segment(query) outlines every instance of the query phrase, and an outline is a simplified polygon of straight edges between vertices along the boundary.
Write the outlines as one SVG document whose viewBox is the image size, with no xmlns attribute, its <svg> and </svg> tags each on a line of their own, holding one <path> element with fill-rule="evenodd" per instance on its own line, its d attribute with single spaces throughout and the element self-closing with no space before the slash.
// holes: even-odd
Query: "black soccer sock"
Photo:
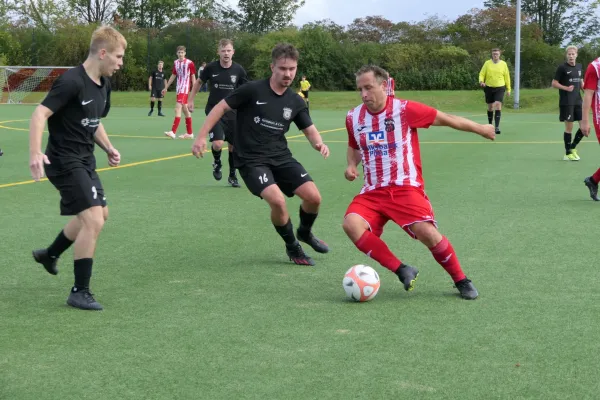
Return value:
<svg viewBox="0 0 600 400">
<path fill-rule="evenodd" d="M 158 101 L 158 112 L 161 113 L 162 107 L 162 101 Z"/>
<path fill-rule="evenodd" d="M 235 169 L 234 165 L 233 152 L 228 152 L 228 160 L 230 172 L 229 171 L 229 176 L 234 177 L 235 175 Z"/>
<path fill-rule="evenodd" d="M 572 134 L 567 132 L 564 132 L 564 144 L 566 152 L 566 155 L 570 154 L 571 144 Z"/>
<path fill-rule="evenodd" d="M 580 142 L 584 136 L 580 128 L 579 130 L 577 131 L 574 139 L 571 145 L 571 149 L 575 149 L 576 147 Z"/>
<path fill-rule="evenodd" d="M 294 245 L 297 241 L 293 231 L 293 226 L 290 218 L 287 223 L 283 226 L 279 226 L 275 225 L 274 226 L 277 232 L 282 238 L 288 247 L 289 246 Z"/>
<path fill-rule="evenodd" d="M 497 110 L 496 109 L 494 118 L 495 120 L 495 127 L 498 128 L 500 124 L 501 114 L 501 110 Z"/>
<path fill-rule="evenodd" d="M 318 213 L 313 214 L 307 212 L 303 210 L 302 206 L 300 206 L 299 211 L 300 218 L 300 222 L 299 231 L 302 235 L 310 233 L 310 232 L 315 221 L 318 215 Z"/>
<path fill-rule="evenodd" d="M 69 240 L 64 234 L 64 229 L 57 236 L 52 244 L 48 248 L 48 255 L 53 258 L 57 258 L 73 244 L 73 241 Z"/>
<path fill-rule="evenodd" d="M 156 102 L 152 101 L 150 103 L 151 112 L 152 111 L 154 110 L 155 103 Z"/>
<path fill-rule="evenodd" d="M 222 151 L 221 149 L 217 150 L 216 151 L 213 147 L 212 149 L 212 153 L 215 161 L 215 163 L 220 164 L 221 162 L 221 155 Z"/>
<path fill-rule="evenodd" d="M 487 111 L 488 120 L 489 124 L 492 124 L 493 116 L 493 111 Z"/>
<path fill-rule="evenodd" d="M 87 289 L 89 289 L 89 284 L 92 274 L 93 258 L 82 258 L 74 261 L 74 270 L 75 280 L 74 287 L 73 291 L 77 291 Z"/>
</svg>

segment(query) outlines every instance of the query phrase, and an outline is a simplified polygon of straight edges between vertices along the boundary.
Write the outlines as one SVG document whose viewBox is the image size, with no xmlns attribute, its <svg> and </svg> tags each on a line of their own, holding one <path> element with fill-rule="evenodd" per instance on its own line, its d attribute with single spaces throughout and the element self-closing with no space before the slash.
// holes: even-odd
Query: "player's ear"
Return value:
<svg viewBox="0 0 600 400">
<path fill-rule="evenodd" d="M 98 51 L 99 57 L 102 61 L 105 57 L 107 52 L 106 49 L 102 48 L 101 48 L 99 52 Z"/>
</svg>

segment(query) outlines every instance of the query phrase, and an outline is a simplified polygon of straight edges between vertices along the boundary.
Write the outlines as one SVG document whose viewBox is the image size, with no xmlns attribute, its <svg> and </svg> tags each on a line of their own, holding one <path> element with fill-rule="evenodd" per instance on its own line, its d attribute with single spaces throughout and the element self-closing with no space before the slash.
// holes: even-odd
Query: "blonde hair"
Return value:
<svg viewBox="0 0 600 400">
<path fill-rule="evenodd" d="M 577 46 L 573 45 L 569 45 L 569 47 L 568 45 L 565 51 L 565 53 L 568 53 L 569 50 L 575 50 L 576 54 L 578 51 L 578 50 Z"/>
<path fill-rule="evenodd" d="M 102 48 L 109 52 L 112 52 L 116 50 L 119 45 L 125 50 L 127 47 L 127 42 L 123 35 L 115 29 L 109 26 L 101 26 L 93 32 L 90 44 L 90 54 L 94 54 L 98 53 Z"/>
<path fill-rule="evenodd" d="M 229 39 L 221 39 L 219 42 L 218 47 L 219 49 L 228 46 L 226 45 L 231 45 L 233 48 L 233 41 Z"/>
</svg>

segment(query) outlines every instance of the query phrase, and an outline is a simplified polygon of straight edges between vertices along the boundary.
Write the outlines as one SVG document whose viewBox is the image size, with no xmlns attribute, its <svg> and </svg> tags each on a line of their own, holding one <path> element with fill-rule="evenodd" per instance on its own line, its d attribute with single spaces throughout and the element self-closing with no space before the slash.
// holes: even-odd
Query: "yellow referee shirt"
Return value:
<svg viewBox="0 0 600 400">
<path fill-rule="evenodd" d="M 300 86 L 302 91 L 308 91 L 311 85 L 310 84 L 308 80 L 301 80 L 300 82 Z"/>
<path fill-rule="evenodd" d="M 506 89 L 509 93 L 511 90 L 511 85 L 509 72 L 508 67 L 505 61 L 501 60 L 495 63 L 491 59 L 485 62 L 479 74 L 479 83 L 483 82 L 489 87 L 499 87 L 506 86 Z"/>
</svg>

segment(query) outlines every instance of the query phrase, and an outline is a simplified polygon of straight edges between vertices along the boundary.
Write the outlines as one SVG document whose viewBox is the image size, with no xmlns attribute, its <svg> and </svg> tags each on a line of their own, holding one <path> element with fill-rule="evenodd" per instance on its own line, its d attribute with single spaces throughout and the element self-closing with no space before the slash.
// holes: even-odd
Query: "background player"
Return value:
<svg viewBox="0 0 600 400">
<path fill-rule="evenodd" d="M 300 163 L 293 158 L 286 141 L 285 134 L 293 121 L 299 129 L 303 131 L 313 148 L 321 153 L 324 158 L 328 157 L 329 151 L 311 120 L 305 103 L 291 88 L 296 72 L 299 55 L 294 46 L 287 44 L 278 44 L 272 51 L 272 76 L 268 79 L 248 83 L 239 88 L 215 106 L 207 117 L 192 148 L 193 154 L 197 157 L 202 157 L 206 146 L 206 137 L 211 129 L 228 110 L 237 109 L 237 130 L 234 136 L 236 150 L 233 154 L 235 162 L 246 185 L 253 194 L 267 201 L 271 209 L 271 220 L 276 230 L 285 242 L 287 255 L 295 264 L 306 265 L 315 265 L 314 261 L 303 250 L 296 238 L 286 204 L 284 194 L 289 197 L 296 195 L 302 199 L 300 210 L 300 225 L 297 231 L 298 239 L 308 244 L 317 252 L 324 253 L 329 251 L 327 245 L 313 235 L 312 227 L 317 217 L 321 199 L 320 193 L 308 173 Z"/>
<path fill-rule="evenodd" d="M 178 58 L 174 63 L 171 75 L 163 91 L 163 96 L 175 78 L 177 78 L 176 94 L 177 94 L 175 109 L 175 116 L 171 131 L 165 132 L 165 135 L 175 139 L 177 130 L 181 119 L 181 115 L 182 109 L 185 116 L 185 120 L 187 133 L 178 137 L 184 139 L 193 138 L 192 121 L 191 115 L 187 107 L 190 84 L 194 84 L 196 80 L 195 75 L 196 73 L 194 63 L 190 60 L 185 58 L 186 50 L 185 46 L 177 46 L 177 54 Z"/>
<path fill-rule="evenodd" d="M 568 46 L 566 50 L 566 62 L 558 66 L 551 87 L 559 89 L 559 110 L 560 108 L 559 120 L 565 124 L 565 128 L 563 136 L 564 140 L 565 152 L 564 160 L 576 161 L 580 160 L 576 147 L 583 138 L 583 133 L 579 128 L 572 143 L 571 140 L 574 121 L 581 121 L 582 117 L 582 109 L 581 84 L 582 68 L 581 64 L 576 63 L 577 53 L 577 46 Z"/>
<path fill-rule="evenodd" d="M 599 99 L 600 95 L 600 57 L 590 63 L 587 68 L 584 79 L 584 96 L 582 110 L 582 118 L 580 124 L 580 128 L 584 136 L 589 136 L 590 130 L 589 115 L 591 107 L 595 132 L 598 140 L 600 143 L 600 103 Z M 598 184 L 600 181 L 600 167 L 593 175 L 585 178 L 584 181 L 589 190 L 590 196 L 594 201 L 600 201 L 598 197 Z"/>
<path fill-rule="evenodd" d="M 219 60 L 207 64 L 200 77 L 194 84 L 188 102 L 188 109 L 193 112 L 194 106 L 194 100 L 199 88 L 206 82 L 210 82 L 210 91 L 204 113 L 208 115 L 217 104 L 234 90 L 248 81 L 246 72 L 242 66 L 231 60 L 235 52 L 232 41 L 228 39 L 221 39 L 218 45 Z M 228 183 L 234 187 L 240 187 L 236 175 L 232 153 L 234 149 L 232 139 L 236 126 L 236 110 L 229 110 L 218 122 L 213 128 L 209 135 L 212 146 L 212 152 L 214 160 L 213 167 L 213 175 L 216 180 L 222 180 L 222 164 L 221 160 L 222 148 L 226 139 L 229 143 L 228 150 L 229 174 Z"/>
<path fill-rule="evenodd" d="M 102 306 L 95 300 L 89 288 L 96 242 L 108 215 L 104 190 L 95 169 L 94 141 L 107 153 L 109 165 L 116 166 L 120 161 L 120 154 L 112 145 L 100 120 L 108 114 L 110 107 L 110 81 L 105 78 L 113 75 L 123 64 L 123 58 L 127 43 L 123 36 L 113 28 L 104 26 L 95 30 L 92 36 L 88 58 L 83 64 L 66 72 L 57 79 L 46 97 L 33 113 L 30 124 L 30 168 L 33 179 L 38 182 L 46 173 L 50 182 L 59 190 L 61 198 L 60 207 L 61 215 L 76 215 L 67 224 L 48 248 L 33 251 L 33 258 L 54 276 L 58 273 L 56 266 L 59 256 L 74 243 L 74 268 L 75 282 L 67 301 L 69 305 L 82 309 L 102 310 Z M 49 137 L 45 154 L 41 152 L 42 134 L 47 120 Z"/>
<path fill-rule="evenodd" d="M 309 81 L 307 80 L 305 75 L 303 75 L 300 82 L 300 89 L 302 96 L 305 100 L 308 108 L 309 106 L 310 108 L 309 97 L 309 90 L 311 89 L 311 85 Z"/>
<path fill-rule="evenodd" d="M 147 116 L 151 116 L 153 113 L 156 99 L 158 99 L 158 116 L 165 116 L 162 112 L 162 106 L 163 90 L 165 86 L 164 79 L 164 73 L 163 69 L 164 63 L 163 61 L 159 61 L 156 70 L 152 71 L 149 77 L 148 82 L 149 89 L 150 93 L 150 110 Z"/>
<path fill-rule="evenodd" d="M 492 120 L 494 120 L 496 134 L 501 134 L 500 128 L 501 110 L 505 92 L 510 96 L 511 90 L 511 84 L 509 72 L 506 62 L 500 59 L 500 49 L 496 48 L 492 50 L 492 59 L 486 61 L 483 66 L 479 74 L 479 78 L 480 86 L 484 88 L 485 99 L 487 106 L 488 123 L 492 124 Z"/>
<path fill-rule="evenodd" d="M 420 103 L 390 98 L 386 93 L 388 73 L 378 66 L 364 66 L 357 73 L 357 85 L 364 103 L 349 111 L 346 120 L 348 140 L 346 179 L 352 181 L 358 177 L 357 167 L 362 161 L 364 176 L 364 185 L 359 195 L 354 198 L 346 211 L 343 229 L 358 249 L 397 275 L 407 291 L 411 291 L 418 274 L 417 269 L 402 263 L 380 238 L 385 224 L 391 220 L 403 228 L 408 234 L 428 247 L 434 258 L 450 275 L 463 298 L 475 299 L 479 293 L 463 272 L 453 247 L 446 237 L 439 233 L 431 205 L 424 191 L 417 128 L 427 128 L 432 125 L 449 127 L 478 134 L 488 139 L 495 139 L 494 127 L 490 125 L 481 125 L 461 117 L 449 115 Z"/>
</svg>

